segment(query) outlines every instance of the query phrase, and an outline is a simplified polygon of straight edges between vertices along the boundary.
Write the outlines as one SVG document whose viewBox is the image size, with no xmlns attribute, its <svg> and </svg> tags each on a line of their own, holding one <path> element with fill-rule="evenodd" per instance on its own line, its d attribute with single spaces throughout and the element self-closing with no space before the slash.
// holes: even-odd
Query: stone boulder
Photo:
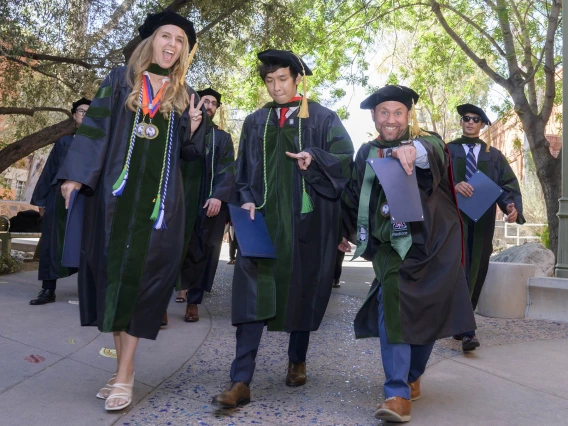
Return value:
<svg viewBox="0 0 568 426">
<path fill-rule="evenodd" d="M 532 264 L 536 266 L 535 277 L 551 277 L 554 275 L 555 261 L 555 257 L 553 252 L 545 247 L 541 244 L 532 242 L 533 243 L 526 243 L 520 246 L 515 246 L 505 250 L 491 257 L 490 261 L 495 262 L 517 263 Z"/>
</svg>

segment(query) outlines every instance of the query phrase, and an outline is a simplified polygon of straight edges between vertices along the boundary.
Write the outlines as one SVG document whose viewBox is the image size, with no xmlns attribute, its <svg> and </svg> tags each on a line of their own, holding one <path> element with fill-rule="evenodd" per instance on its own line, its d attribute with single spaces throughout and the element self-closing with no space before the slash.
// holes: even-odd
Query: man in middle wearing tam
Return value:
<svg viewBox="0 0 568 426">
<path fill-rule="evenodd" d="M 377 91 L 361 103 L 361 108 L 371 110 L 371 117 L 379 134 L 376 139 L 363 145 L 357 153 L 351 179 L 343 195 L 344 238 L 339 248 L 344 251 L 351 251 L 347 239 L 358 245 L 355 257 L 359 255 L 372 262 L 376 278 L 362 307 L 356 316 L 354 325 L 357 338 L 380 337 L 381 355 L 386 380 L 384 387 L 386 400 L 378 407 L 374 417 L 387 421 L 405 422 L 410 420 L 411 401 L 420 398 L 420 379 L 436 340 L 476 328 L 463 267 L 462 227 L 456 203 L 448 151 L 441 140 L 418 127 L 414 105 L 420 97 L 413 90 L 402 86 L 389 85 Z M 366 159 L 385 157 L 397 159 L 407 175 L 416 174 L 424 220 L 417 222 L 393 222 L 384 189 Z"/>
<path fill-rule="evenodd" d="M 223 235 L 226 223 L 230 219 L 227 206 L 234 194 L 234 149 L 231 136 L 212 121 L 221 103 L 221 94 L 210 87 L 197 92 L 203 101 L 207 114 L 206 147 L 207 152 L 205 158 L 187 164 L 188 172 L 200 185 L 199 190 L 190 193 L 189 197 L 200 197 L 196 200 L 187 200 L 194 211 L 188 213 L 190 227 L 193 222 L 194 230 L 189 240 L 186 256 L 182 265 L 181 280 L 181 290 L 176 298 L 176 302 L 183 303 L 187 300 L 186 311 L 184 318 L 185 322 L 199 322 L 198 304 L 201 304 L 205 291 L 211 291 L 220 255 Z M 220 125 L 223 118 L 221 115 Z"/>
<path fill-rule="evenodd" d="M 241 134 L 235 181 L 241 207 L 249 211 L 252 219 L 257 209 L 263 216 L 276 251 L 276 259 L 263 259 L 243 256 L 240 249 L 236 258 L 232 294 L 232 323 L 237 327 L 236 336 L 237 344 L 235 357 L 231 369 L 231 383 L 226 390 L 214 397 L 213 404 L 225 408 L 231 408 L 250 401 L 250 385 L 255 367 L 255 361 L 264 327 L 271 331 L 282 331 L 290 333 L 288 352 L 288 372 L 285 382 L 287 386 L 302 386 L 306 381 L 306 356 L 311 332 L 319 328 L 331 294 L 333 271 L 340 234 L 340 196 L 349 178 L 353 152 L 352 143 L 337 114 L 306 97 L 306 77 L 312 72 L 299 56 L 290 51 L 272 49 L 258 53 L 260 62 L 259 73 L 272 100 L 257 111 L 246 117 Z M 302 96 L 298 92 L 298 85 L 303 81 Z"/>
</svg>

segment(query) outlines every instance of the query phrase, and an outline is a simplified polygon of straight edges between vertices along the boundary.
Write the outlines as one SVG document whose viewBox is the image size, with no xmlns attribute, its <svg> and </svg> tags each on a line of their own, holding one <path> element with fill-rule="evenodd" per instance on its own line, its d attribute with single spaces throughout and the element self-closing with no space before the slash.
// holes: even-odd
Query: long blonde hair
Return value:
<svg viewBox="0 0 568 426">
<path fill-rule="evenodd" d="M 170 112 L 173 110 L 181 115 L 189 104 L 190 100 L 186 87 L 184 77 L 186 70 L 185 64 L 188 59 L 189 53 L 189 43 L 185 32 L 183 38 L 182 48 L 180 56 L 171 69 L 170 76 L 170 81 L 165 88 L 162 97 L 160 109 L 165 118 L 168 118 Z M 130 58 L 127 71 L 127 82 L 132 90 L 126 101 L 126 105 L 130 110 L 135 111 L 141 104 L 139 103 L 140 89 L 142 82 L 143 73 L 149 66 L 152 62 L 153 54 L 153 42 L 158 30 L 158 28 L 150 37 L 142 41 L 136 48 Z"/>
</svg>

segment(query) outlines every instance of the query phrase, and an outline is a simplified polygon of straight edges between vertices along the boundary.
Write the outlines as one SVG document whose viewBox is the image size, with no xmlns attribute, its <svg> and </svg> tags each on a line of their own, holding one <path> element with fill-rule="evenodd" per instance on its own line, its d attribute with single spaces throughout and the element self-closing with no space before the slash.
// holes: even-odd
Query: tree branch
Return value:
<svg viewBox="0 0 568 426">
<path fill-rule="evenodd" d="M 31 108 L 9 107 L 0 107 L 0 115 L 25 115 L 34 116 L 35 112 L 42 111 L 48 111 L 61 112 L 66 114 L 70 117 L 72 117 L 71 113 L 68 109 L 53 107 L 35 107 Z"/>
<path fill-rule="evenodd" d="M 9 56 L 5 56 L 6 59 L 24 66 L 29 68 L 33 71 L 54 79 L 58 81 L 70 89 L 76 92 L 77 91 L 71 84 L 66 82 L 55 75 L 41 70 L 24 61 Z"/>
<path fill-rule="evenodd" d="M 80 59 L 57 56 L 45 54 L 36 53 L 27 51 L 17 51 L 13 50 L 5 52 L 2 49 L 1 55 L 7 57 L 11 57 L 15 58 L 20 57 L 24 57 L 40 61 L 42 60 L 46 60 L 59 63 L 65 63 L 77 65 L 81 66 L 87 69 L 91 69 L 92 65 Z"/>
<path fill-rule="evenodd" d="M 510 89 L 510 82 L 496 72 L 488 65 L 486 60 L 479 57 L 472 51 L 464 41 L 449 25 L 440 9 L 440 4 L 435 0 L 429 0 L 433 12 L 440 23 L 446 32 L 456 43 L 469 58 L 476 63 L 479 68 L 494 81 L 501 86 L 508 90 Z"/>
<path fill-rule="evenodd" d="M 9 144 L 5 148 L 0 151 L 0 174 L 14 163 L 32 153 L 36 150 L 51 144 L 61 137 L 72 133 L 75 128 L 75 121 L 72 119 L 65 120 L 40 130 L 19 140 Z"/>
<path fill-rule="evenodd" d="M 517 58 L 514 39 L 510 24 L 508 9 L 504 0 L 497 0 L 496 4 L 493 8 L 497 15 L 503 38 L 504 49 L 506 54 L 505 58 L 507 62 L 510 76 L 509 78 L 515 85 L 522 84 L 523 82 L 520 69 Z"/>
<path fill-rule="evenodd" d="M 523 64 L 527 73 L 523 72 L 524 78 L 523 85 L 527 85 L 528 99 L 529 104 L 534 114 L 537 114 L 538 110 L 536 91 L 536 87 L 534 79 L 536 72 L 532 62 L 533 55 L 532 50 L 530 35 L 527 29 L 524 18 L 520 13 L 514 0 L 510 0 L 510 3 L 519 24 L 523 40 L 518 42 L 523 48 L 524 57 Z"/>
<path fill-rule="evenodd" d="M 446 4 L 440 4 L 440 7 L 450 10 L 472 26 L 486 38 L 494 47 L 501 56 L 505 57 L 506 55 L 501 47 L 493 37 L 489 34 L 474 21 L 470 18 L 456 9 L 456 8 Z"/>
<path fill-rule="evenodd" d="M 115 9 L 115 10 L 107 22 L 89 41 L 89 45 L 92 46 L 100 40 L 108 35 L 118 24 L 120 20 L 124 15 L 132 6 L 136 0 L 124 0 L 119 7 Z"/>
<path fill-rule="evenodd" d="M 540 117 L 546 122 L 548 122 L 553 109 L 556 92 L 556 87 L 554 61 L 554 44 L 555 34 L 559 24 L 559 19 L 561 8 L 561 1 L 557 0 L 553 0 L 552 6 L 548 20 L 549 22 L 544 50 L 545 49 L 544 59 L 545 83 L 545 92 L 542 109 L 541 108 Z"/>
</svg>

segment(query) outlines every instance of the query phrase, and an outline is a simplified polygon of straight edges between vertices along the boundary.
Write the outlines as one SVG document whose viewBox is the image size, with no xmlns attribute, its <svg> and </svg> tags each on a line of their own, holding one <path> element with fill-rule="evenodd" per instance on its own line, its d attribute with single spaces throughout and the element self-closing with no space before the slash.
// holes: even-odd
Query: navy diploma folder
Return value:
<svg viewBox="0 0 568 426">
<path fill-rule="evenodd" d="M 263 215 L 258 211 L 255 212 L 255 221 L 251 220 L 249 211 L 234 205 L 228 204 L 231 219 L 234 229 L 240 255 L 245 257 L 268 258 L 276 258 L 276 251 L 266 226 Z"/>
<path fill-rule="evenodd" d="M 81 243 L 82 237 L 83 219 L 85 196 L 75 190 L 71 193 L 67 215 L 66 228 L 63 246 L 61 265 L 67 267 L 78 268 L 80 261 Z"/>
<path fill-rule="evenodd" d="M 501 188 L 482 172 L 478 170 L 473 175 L 468 182 L 474 189 L 473 195 L 470 197 L 466 197 L 456 192 L 459 209 L 475 222 L 477 222 L 481 217 L 496 201 L 503 192 Z"/>
<path fill-rule="evenodd" d="M 366 161 L 371 166 L 383 188 L 386 196 L 390 212 L 391 222 L 412 222 L 424 220 L 423 211 L 416 175 L 416 169 L 410 176 L 405 172 L 398 159 L 392 158 L 373 158 Z"/>
</svg>

